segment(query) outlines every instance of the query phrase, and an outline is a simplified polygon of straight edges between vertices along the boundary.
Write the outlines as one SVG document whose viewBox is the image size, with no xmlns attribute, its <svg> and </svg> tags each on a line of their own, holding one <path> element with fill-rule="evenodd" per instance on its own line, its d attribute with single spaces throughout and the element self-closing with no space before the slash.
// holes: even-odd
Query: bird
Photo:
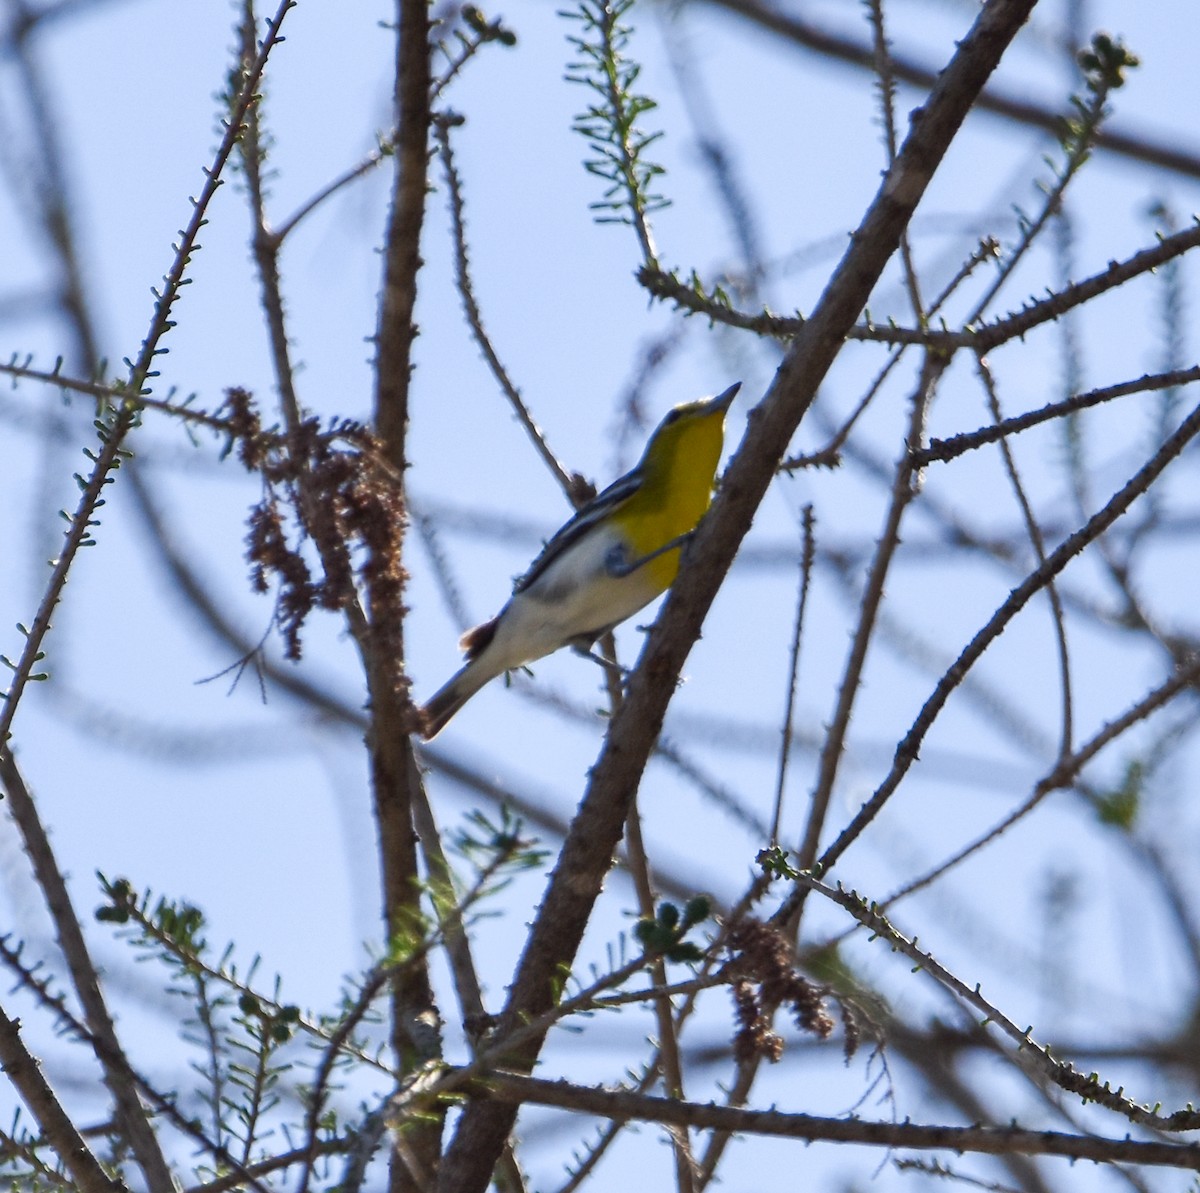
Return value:
<svg viewBox="0 0 1200 1193">
<path fill-rule="evenodd" d="M 654 430 L 637 465 L 590 500 L 551 537 L 525 573 L 515 581 L 512 597 L 496 616 L 467 631 L 459 641 L 467 662 L 419 710 L 419 724 L 423 738 L 432 740 L 472 696 L 494 677 L 547 656 L 566 645 L 587 654 L 598 639 L 670 588 L 678 572 L 681 550 L 710 504 L 723 445 L 725 416 L 739 388 L 740 381 L 716 396 L 675 406 Z"/>
</svg>

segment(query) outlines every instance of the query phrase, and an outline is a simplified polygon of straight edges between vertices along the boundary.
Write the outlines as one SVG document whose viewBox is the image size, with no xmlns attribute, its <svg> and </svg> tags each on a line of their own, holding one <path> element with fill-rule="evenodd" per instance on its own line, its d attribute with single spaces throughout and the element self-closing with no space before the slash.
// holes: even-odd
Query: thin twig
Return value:
<svg viewBox="0 0 1200 1193">
<path fill-rule="evenodd" d="M 0 744 L 0 778 L 8 797 L 10 812 L 19 829 L 41 895 L 50 914 L 104 1079 L 117 1107 L 120 1125 L 154 1193 L 172 1193 L 174 1185 L 169 1166 L 139 1099 L 133 1073 L 117 1035 L 100 986 L 99 979 L 65 883 L 35 803 L 8 747 Z"/>
<path fill-rule="evenodd" d="M 474 293 L 465 228 L 465 208 L 460 177 L 454 160 L 450 139 L 450 128 L 460 119 L 450 115 L 439 115 L 434 122 L 434 132 L 447 189 L 455 255 L 456 283 L 469 327 L 493 375 L 537 452 L 570 501 L 578 507 L 583 496 L 580 477 L 568 471 L 549 447 L 543 430 L 538 426 L 500 359 L 483 325 L 482 316 Z"/>
<path fill-rule="evenodd" d="M 69 572 L 81 545 L 88 540 L 98 502 L 121 459 L 122 443 L 137 419 L 137 400 L 154 374 L 152 367 L 155 357 L 163 351 L 159 344 L 173 325 L 171 316 L 210 203 L 222 181 L 222 175 L 236 145 L 270 53 L 278 42 L 281 22 L 297 0 L 281 0 L 275 16 L 269 23 L 258 51 L 242 79 L 219 147 L 211 166 L 205 170 L 205 183 L 192 205 L 192 214 L 181 234 L 171 266 L 164 278 L 164 288 L 157 296 L 150 327 L 130 370 L 125 390 L 130 396 L 121 404 L 110 426 L 106 427 L 102 444 L 66 533 L 65 540 L 28 633 L 0 713 L 0 744 L 7 742 L 19 702 L 37 661 L 42 657 L 42 646 Z"/>
<path fill-rule="evenodd" d="M 349 168 L 309 198 L 290 216 L 272 230 L 267 230 L 267 235 L 275 247 L 280 246 L 295 228 L 320 205 L 346 186 L 369 173 L 390 157 L 395 150 L 391 137 L 381 139 L 379 146 L 354 166 Z"/>
<path fill-rule="evenodd" d="M 30 380 L 56 386 L 64 390 L 83 394 L 115 406 L 131 397 L 120 384 L 109 384 L 66 376 L 59 371 L 61 359 L 52 371 L 35 369 L 26 364 L 0 362 L 0 373 L 18 379 Z M 214 430 L 229 433 L 231 426 L 228 420 L 205 411 L 154 398 L 144 393 L 135 398 L 138 406 L 166 413 L 185 422 L 206 426 Z"/>
<path fill-rule="evenodd" d="M 860 692 L 868 650 L 872 640 L 890 568 L 900 542 L 901 525 L 908 507 L 917 494 L 916 474 L 902 456 L 896 467 L 884 526 L 871 561 L 850 651 L 839 683 L 836 704 L 822 749 L 805 832 L 797 853 L 800 869 L 810 869 L 816 859 L 856 700 Z M 910 399 L 911 408 L 904 449 L 907 454 L 918 448 L 923 440 L 926 413 L 939 380 L 950 360 L 942 354 L 927 352 L 916 388 Z"/>
<path fill-rule="evenodd" d="M 0 1131 L 0 1160 L 6 1168 L 15 1167 L 14 1161 L 19 1158 L 29 1166 L 34 1176 L 49 1185 L 68 1190 L 73 1190 L 78 1187 L 57 1168 L 53 1168 L 46 1164 L 38 1154 L 37 1149 L 44 1145 L 44 1140 L 28 1140 Z M 23 1182 L 23 1173 L 10 1173 L 7 1179 L 11 1181 L 14 1188 L 37 1187 Z"/>
<path fill-rule="evenodd" d="M 1175 1144 L 1025 1130 L 1015 1126 L 1005 1128 L 928 1126 L 909 1122 L 874 1122 L 853 1117 L 832 1118 L 684 1102 L 637 1093 L 582 1086 L 507 1072 L 491 1072 L 472 1090 L 476 1097 L 555 1107 L 612 1119 L 685 1124 L 698 1129 L 830 1142 L 849 1142 L 891 1148 L 941 1149 L 997 1155 L 1015 1152 L 1032 1155 L 1051 1155 L 1102 1162 L 1124 1161 L 1186 1169 L 1200 1169 L 1200 1144 Z"/>
<path fill-rule="evenodd" d="M 1110 263 L 1103 271 L 1027 305 L 1017 312 L 981 326 L 974 333 L 973 342 L 963 344 L 985 353 L 1000 345 L 1023 337 L 1036 327 L 1059 318 L 1067 312 L 1119 287 L 1133 278 L 1152 271 L 1200 245 L 1200 218 L 1189 228 L 1171 236 L 1161 237 L 1157 246 L 1139 251 L 1123 261 Z"/>
<path fill-rule="evenodd" d="M 682 1099 L 685 1095 L 682 1063 L 670 994 L 660 994 L 652 1000 L 659 1038 L 654 1068 L 661 1074 L 666 1095 Z M 654 920 L 656 914 L 656 901 L 650 865 L 641 829 L 640 815 L 635 797 L 629 807 L 625 830 L 626 856 L 642 919 Z M 676 1182 L 679 1193 L 694 1193 L 696 1165 L 687 1129 L 669 1132 L 675 1166 Z M 614 634 L 609 630 L 601 639 L 600 647 L 612 716 L 618 712 L 624 699 Z M 667 985 L 666 961 L 662 956 L 655 956 L 650 963 L 655 986 L 661 988 Z"/>
<path fill-rule="evenodd" d="M 461 899 L 456 896 L 453 872 L 443 847 L 435 816 L 424 784 L 414 780 L 414 826 L 425 861 L 431 896 L 438 915 L 438 927 L 450 967 L 461 1016 L 473 1052 L 475 1047 L 473 1032 L 487 1022 L 487 1013 L 465 923 L 466 912 L 483 894 L 487 885 L 508 855 L 499 853 L 491 865 L 485 869 Z M 503 1193 L 524 1193 L 526 1184 L 511 1143 L 501 1158 L 498 1173 Z"/>
<path fill-rule="evenodd" d="M 824 57 L 873 71 L 876 61 L 872 47 L 864 41 L 837 33 L 802 18 L 795 9 L 786 9 L 762 0 L 707 0 L 712 3 Z M 1167 141 L 1142 132 L 1102 129 L 1095 139 L 1096 148 L 1193 179 L 1200 178 L 1200 154 L 1181 146 L 1177 138 Z M 976 109 L 1059 136 L 1065 114 L 1058 108 L 1035 102 L 1028 96 L 988 85 L 977 97 Z M 940 68 L 892 53 L 892 72 L 898 79 L 919 88 L 923 96 L 936 86 Z"/>
<path fill-rule="evenodd" d="M 872 29 L 875 72 L 885 131 L 885 145 L 888 168 L 895 163 L 898 142 L 895 114 L 895 94 L 896 84 L 891 61 L 891 47 L 886 32 L 883 4 L 882 0 L 866 0 Z M 899 251 L 906 288 L 914 319 L 922 327 L 926 321 L 917 274 L 913 263 L 907 228 L 900 238 Z"/>
<path fill-rule="evenodd" d="M 851 413 L 824 447 L 813 455 L 787 459 L 780 466 L 781 472 L 814 465 L 832 466 L 840 461 L 840 454 L 848 441 L 853 428 L 879 392 L 887 378 L 903 358 L 909 345 L 901 343 L 891 354 Z M 923 322 L 927 324 L 982 262 L 994 255 L 994 241 L 983 241 L 946 285 L 926 314 Z"/>
<path fill-rule="evenodd" d="M 774 806 L 768 844 L 774 845 L 778 843 L 782 814 L 787 772 L 793 739 L 793 725 L 799 670 L 800 647 L 815 552 L 813 507 L 807 503 L 802 512 L 802 548 L 799 572 L 796 611 L 790 648 L 788 689 L 783 721 Z"/>
<path fill-rule="evenodd" d="M 279 1153 L 248 1165 L 238 1171 L 228 1173 L 209 1181 L 187 1187 L 183 1193 L 225 1193 L 238 1187 L 249 1177 L 256 1179 L 282 1171 L 306 1161 L 311 1153 L 311 1144 L 306 1146 Z M 339 1138 L 320 1140 L 315 1144 L 318 1154 L 323 1157 L 349 1153 L 358 1141 L 356 1135 Z"/>
<path fill-rule="evenodd" d="M 142 1096 L 164 1120 L 210 1155 L 215 1164 L 237 1174 L 239 1183 L 246 1183 L 258 1193 L 268 1193 L 264 1185 L 248 1175 L 237 1160 L 218 1139 L 209 1138 L 193 1116 L 183 1114 L 176 1106 L 174 1099 L 163 1094 L 142 1074 L 131 1069 L 132 1076 Z M 83 1022 L 72 1013 L 61 996 L 54 993 L 45 980 L 23 963 L 19 949 L 13 950 L 0 936 L 0 958 L 16 976 L 21 987 L 31 992 L 41 1005 L 53 1015 L 61 1032 L 95 1049 L 98 1043 Z"/>
<path fill-rule="evenodd" d="M 612 128 L 621 130 L 618 147 L 619 171 L 633 225 L 642 253 L 644 263 L 651 266 L 657 263 L 657 252 L 639 180 L 633 138 L 637 132 L 628 113 L 628 97 L 624 92 L 619 71 L 612 66 L 620 59 L 617 43 L 620 36 L 619 11 L 616 5 L 606 3 L 597 7 L 598 17 L 597 26 L 602 42 L 601 62 L 605 65 L 602 73 L 609 111 L 608 117 Z"/>
<path fill-rule="evenodd" d="M 936 462 L 944 462 L 991 443 L 998 442 L 1008 436 L 1059 418 L 1066 414 L 1090 408 L 1129 394 L 1177 388 L 1200 381 L 1200 365 L 1153 375 L 1147 374 L 1139 378 L 1096 389 L 1045 405 L 1037 410 L 1014 416 L 975 431 L 960 434 L 944 439 L 934 439 L 914 455 L 914 463 L 918 468 Z"/>
<path fill-rule="evenodd" d="M 879 904 L 880 909 L 886 909 L 933 884 L 947 873 L 1000 837 L 1014 824 L 1024 818 L 1052 792 L 1070 787 L 1076 782 L 1084 769 L 1104 748 L 1124 735 L 1130 728 L 1157 712 L 1183 691 L 1200 682 L 1200 659 L 1154 689 L 1118 717 L 1107 723 L 1073 753 L 1056 761 L 1052 769 L 1039 780 L 1028 798 L 991 828 L 934 868 L 895 891 Z"/>
<path fill-rule="evenodd" d="M 944 987 L 984 1016 L 984 1023 L 994 1023 L 1018 1048 L 1018 1058 L 1028 1063 L 1032 1069 L 1061 1088 L 1115 1112 L 1132 1122 L 1159 1130 L 1172 1132 L 1200 1130 L 1200 1112 L 1190 1106 L 1165 1116 L 1158 1113 L 1158 1107 L 1140 1105 L 1123 1096 L 1123 1087 L 1115 1091 L 1095 1074 L 1084 1077 L 1072 1064 L 1054 1059 L 1048 1047 L 1036 1043 L 1031 1036 L 1031 1028 L 1021 1029 L 981 994 L 979 985 L 968 986 L 890 923 L 874 905 L 866 902 L 854 892 L 824 884 L 810 873 L 800 872 L 793 878 L 797 884 L 830 900 L 848 912 L 871 933 L 902 953 Z"/>
<path fill-rule="evenodd" d="M 1069 648 L 1064 613 L 1056 585 L 1052 579 L 1045 587 L 1051 608 L 1059 659 L 1062 699 L 1062 723 L 1058 756 L 1064 757 L 1071 751 L 1073 738 L 1072 691 Z M 1044 563 L 1046 557 L 1044 536 L 1036 518 L 1017 469 L 1014 456 L 1006 438 L 1000 438 L 999 445 L 1007 474 L 1023 518 L 1030 541 L 1039 564 Z M 992 370 L 983 356 L 976 356 L 977 372 L 983 383 L 994 424 L 998 425 L 1004 420 Z"/>
<path fill-rule="evenodd" d="M 976 323 L 990 306 L 998 293 L 1014 274 L 1019 263 L 1032 246 L 1051 218 L 1061 211 L 1063 197 L 1069 185 L 1088 158 L 1106 111 L 1106 102 L 1111 84 L 1106 74 L 1097 84 L 1077 126 L 1073 124 L 1066 161 L 1056 173 L 1054 185 L 1046 189 L 1038 214 L 1032 221 L 1022 222 L 1021 235 L 1015 247 L 1003 258 L 995 279 L 979 299 L 965 321 L 968 325 Z"/>
<path fill-rule="evenodd" d="M 660 994 L 654 998 L 653 1005 L 658 1031 L 658 1060 L 666 1096 L 683 1100 L 685 1096 L 682 1065 L 672 1002 L 669 994 Z M 656 912 L 655 900 L 636 801 L 631 806 L 627 821 L 625 837 L 631 872 L 638 898 L 639 912 L 643 919 L 654 919 Z M 696 1164 L 687 1127 L 668 1131 L 675 1161 L 676 1183 L 680 1193 L 694 1193 Z M 667 984 L 665 959 L 660 956 L 651 961 L 655 987 L 665 988 Z"/>
<path fill-rule="evenodd" d="M 870 321 L 848 328 L 844 337 L 849 340 L 937 347 L 946 350 L 965 348 L 982 353 L 1025 336 L 1035 328 L 1060 318 L 1063 314 L 1121 286 L 1133 278 L 1151 272 L 1200 245 L 1200 221 L 1189 228 L 1161 239 L 1156 246 L 1139 251 L 1123 261 L 1111 262 L 1103 271 L 1025 305 L 1022 309 L 978 326 L 954 330 L 945 327 L 922 329 L 878 324 Z M 657 266 L 641 266 L 637 279 L 653 296 L 675 302 L 680 308 L 701 314 L 715 322 L 788 342 L 799 336 L 807 320 L 800 317 L 778 316 L 769 312 L 745 313 L 701 295 Z"/>
</svg>

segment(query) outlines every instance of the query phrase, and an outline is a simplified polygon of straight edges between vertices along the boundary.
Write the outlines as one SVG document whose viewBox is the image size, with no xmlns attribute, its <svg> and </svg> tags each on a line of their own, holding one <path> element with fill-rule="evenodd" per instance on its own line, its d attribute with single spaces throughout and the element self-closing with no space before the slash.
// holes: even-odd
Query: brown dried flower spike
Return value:
<svg viewBox="0 0 1200 1193">
<path fill-rule="evenodd" d="M 785 936 L 774 927 L 752 917 L 746 917 L 733 926 L 727 944 L 732 955 L 728 969 L 735 976 L 731 985 L 738 1027 L 733 1040 L 734 1057 L 740 1062 L 759 1055 L 775 1063 L 783 1052 L 783 1038 L 770 1027 L 775 1008 L 789 1006 L 798 1027 L 824 1039 L 832 1033 L 834 1022 L 825 1005 L 828 988 L 814 983 L 797 973 L 791 962 L 791 948 Z"/>
</svg>

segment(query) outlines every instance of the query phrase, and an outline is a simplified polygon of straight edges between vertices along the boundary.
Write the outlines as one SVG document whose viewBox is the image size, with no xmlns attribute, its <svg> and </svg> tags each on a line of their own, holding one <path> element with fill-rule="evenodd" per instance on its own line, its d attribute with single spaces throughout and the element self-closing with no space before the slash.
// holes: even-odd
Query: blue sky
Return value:
<svg viewBox="0 0 1200 1193">
<path fill-rule="evenodd" d="M 201 683 L 235 661 L 178 599 L 118 480 L 97 538 L 72 577 L 49 644 L 52 678 L 21 706 L 14 742 L 83 909 L 95 904 L 95 869 L 203 906 L 215 941 L 233 938 L 304 1005 L 327 1006 L 378 936 L 373 836 L 360 741 L 274 691 L 264 706 L 254 681 Z M 586 97 L 563 79 L 570 30 L 550 5 L 521 2 L 496 11 L 518 32 L 518 48 L 483 52 L 445 97 L 468 121 L 453 137 L 465 188 L 476 288 L 490 335 L 557 454 L 601 484 L 632 462 L 646 430 L 614 444 L 621 402 L 645 350 L 673 324 L 635 283 L 636 243 L 627 230 L 591 220 L 600 185 L 580 167 L 585 147 L 570 126 Z M 789 49 L 703 5 L 675 18 L 647 4 L 633 46 L 666 136 L 658 146 L 673 206 L 654 220 L 664 264 L 715 274 L 736 252 L 727 221 L 701 164 L 665 47 L 680 36 L 748 193 L 768 259 L 801 258 L 768 286 L 777 310 L 809 308 L 876 187 L 884 164 L 874 89 L 865 74 Z M 109 361 L 134 355 L 150 319 L 152 295 L 215 144 L 216 101 L 233 44 L 231 6 L 135 0 L 48 29 L 38 45 L 64 141 L 87 288 Z M 1131 927 L 1119 903 L 1141 880 L 1064 794 L 913 910 L 907 926 L 1004 1000 L 1013 1018 L 1065 1029 L 1095 981 L 1123 1025 L 1166 1005 L 1183 971 L 1161 923 Z M 460 318 L 440 177 L 425 235 L 411 441 L 413 506 L 443 519 L 439 540 L 471 618 L 486 618 L 568 508 L 498 394 Z M 798 510 L 813 502 L 823 543 L 863 547 L 880 530 L 881 492 L 850 465 L 776 483 L 692 657 L 667 730 L 695 762 L 761 815 L 769 815 L 794 595 Z M 267 75 L 266 112 L 275 136 L 270 209 L 277 223 L 372 148 L 389 119 L 390 8 L 300 3 Z M 380 170 L 326 202 L 288 241 L 282 267 L 302 402 L 324 416 L 366 417 L 387 176 Z M 1044 763 L 965 698 L 954 701 L 898 805 L 846 860 L 845 880 L 880 896 L 991 824 L 1022 798 Z M 216 199 L 158 386 L 213 409 L 231 384 L 271 401 L 274 385 L 256 296 L 242 185 L 233 177 Z M 0 523 L 0 650 L 20 649 L 13 624 L 30 618 L 88 434 L 88 410 L 28 384 L 2 395 L 3 434 L 17 446 L 0 481 L 11 516 Z M 265 632 L 271 607 L 245 584 L 244 519 L 258 487 L 208 441 L 149 414 L 134 445 L 181 550 L 249 638 Z M 935 291 L 983 231 L 1013 239 L 1013 203 L 1034 211 L 1050 142 L 978 113 L 940 171 L 914 225 L 914 255 Z M 566 722 L 497 682 L 468 707 L 437 745 L 568 814 L 597 751 L 603 722 Z M 1181 0 L 1153 5 L 1092 4 L 1086 26 L 1120 32 L 1145 63 L 1116 98 L 1116 125 L 1200 151 L 1194 10 Z M 640 796 L 654 857 L 694 886 L 734 898 L 748 877 L 758 843 L 666 766 L 654 764 Z M 1079 276 L 1154 242 L 1147 204 L 1163 199 L 1186 221 L 1196 204 L 1196 183 L 1098 153 L 1071 195 Z M 1014 583 L 995 567 L 913 554 L 892 585 L 896 617 L 953 654 Z M 744 381 L 726 438 L 732 446 L 775 367 L 772 347 L 711 333 L 696 319 L 646 397 L 647 430 L 670 405 Z M 873 787 L 933 681 L 882 647 L 874 653 L 834 811 L 840 824 Z M 1160 292 L 1147 280 L 1100 302 L 1079 327 L 1089 387 L 1161 367 Z M 1147 649 L 1081 624 L 1074 649 L 1080 731 L 1088 733 L 1153 682 L 1160 663 Z M 1053 743 L 1058 714 L 1049 619 L 1039 606 L 1019 621 L 979 669 Z M 815 583 L 802 662 L 798 721 L 814 734 L 829 717 L 853 611 L 826 574 Z M 408 663 L 418 695 L 428 695 L 458 663 L 456 626 L 415 535 L 410 556 Z M 1072 998 L 1049 999 L 1041 955 L 1045 890 L 1063 873 L 1089 894 L 1089 927 L 1071 938 L 1096 964 L 1072 969 Z M 1015 515 L 995 459 L 930 469 L 928 489 L 982 525 L 1011 526 Z M 994 359 L 1004 398 L 1015 411 L 1062 395 L 1061 344 L 1050 329 Z M 965 30 L 975 5 L 911 1 L 888 8 L 896 48 L 938 64 Z M 1046 46 L 1062 12 L 1048 2 L 997 83 L 1055 104 L 1070 86 L 1062 59 Z M 310 624 L 303 674 L 357 708 L 363 693 L 349 642 L 330 618 Z M 497 1000 L 542 882 L 532 875 L 510 887 L 507 917 L 481 929 L 481 960 Z M 1142 423 L 1125 409 L 1096 416 L 1091 442 L 1098 492 L 1116 488 L 1140 456 Z M 797 1092 L 794 1067 L 773 1071 L 761 1099 L 832 1114 L 851 1105 L 870 1078 L 821 1061 L 821 1098 Z M 5 192 L 0 201 L 8 294 L 44 286 L 44 258 Z M 1154 600 L 1171 623 L 1194 631 L 1194 557 L 1185 551 L 1153 560 Z M 1039 432 L 1021 449 L 1042 512 L 1066 511 L 1060 439 Z M 61 327 L 30 302 L 3 326 L 6 347 L 48 365 L 63 348 Z M 931 417 L 935 435 L 987 421 L 968 369 L 954 366 Z M 537 665 L 535 687 L 599 705 L 596 669 L 565 654 Z M 847 410 L 883 356 L 852 344 L 821 397 L 830 411 Z M 20 933 L 42 934 L 12 840 L 3 842 L 9 923 Z M 891 460 L 905 411 L 902 383 L 865 420 L 862 443 Z M 617 877 L 582 960 L 599 964 L 634 902 Z M 1055 261 L 1040 252 L 1006 294 L 1005 309 L 1054 283 Z M 789 783 L 787 825 L 801 825 L 814 757 L 800 751 Z M 839 1 L 796 9 L 854 32 L 865 26 L 862 6 Z M 447 826 L 476 802 L 434 771 L 430 785 Z M 752 1166 L 731 1169 L 727 1190 L 750 1190 L 783 1145 L 758 1145 Z M 875 317 L 908 314 L 893 271 L 871 301 Z M 622 1162 L 669 1166 L 668 1153 L 645 1131 Z M 550 1186 L 565 1153 L 554 1136 L 534 1153 L 537 1176 Z M 1164 796 L 1159 814 L 1192 841 L 1197 816 Z M 29 427 L 54 412 L 64 418 L 66 441 L 50 447 Z M 1184 511 L 1196 497 L 1194 453 L 1170 492 Z M 585 1054 L 597 1080 L 620 1076 L 602 1044 Z M 862 950 L 864 971 L 890 982 L 891 959 Z M 7 61 L 0 96 L 19 113 L 19 82 Z M 97 930 L 98 950 L 115 973 L 126 953 Z M 925 1111 L 918 1088 L 897 1092 L 899 1114 Z M 824 1152 L 829 1174 L 873 1168 Z M 511 535 L 461 516 L 473 511 L 512 522 Z M 620 633 L 622 659 L 633 660 L 641 638 L 631 626 Z M 1103 971 L 1154 976 L 1135 992 Z M 1070 580 L 1093 592 L 1097 573 L 1084 562 Z M 1196 759 L 1182 754 L 1172 777 L 1181 791 Z M 916 511 L 910 537 L 919 545 L 931 532 Z M 804 426 L 796 449 L 818 447 L 821 435 Z M 902 998 L 940 1004 L 911 982 Z M 825 908 L 810 927 L 845 925 Z M 901 119 L 918 98 L 901 89 Z M 719 1039 L 723 1007 L 707 1027 Z"/>
</svg>

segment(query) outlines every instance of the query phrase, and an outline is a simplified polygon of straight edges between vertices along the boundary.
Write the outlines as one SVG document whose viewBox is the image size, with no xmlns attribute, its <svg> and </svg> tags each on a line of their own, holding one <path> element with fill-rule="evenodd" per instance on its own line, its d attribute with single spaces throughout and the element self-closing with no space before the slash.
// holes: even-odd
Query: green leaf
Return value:
<svg viewBox="0 0 1200 1193">
<path fill-rule="evenodd" d="M 1132 829 L 1141 804 L 1145 773 L 1145 767 L 1141 760 L 1135 759 L 1128 763 L 1121 784 L 1097 796 L 1095 806 L 1100 822 L 1127 832 Z"/>
</svg>

